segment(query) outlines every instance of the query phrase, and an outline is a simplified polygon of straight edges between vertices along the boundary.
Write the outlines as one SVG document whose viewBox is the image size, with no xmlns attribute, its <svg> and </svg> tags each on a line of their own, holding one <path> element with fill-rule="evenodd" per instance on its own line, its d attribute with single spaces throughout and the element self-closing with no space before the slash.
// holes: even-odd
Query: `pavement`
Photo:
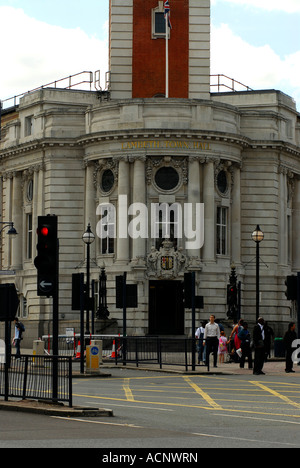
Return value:
<svg viewBox="0 0 300 468">
<path fill-rule="evenodd" d="M 146 371 L 165 372 L 195 375 L 207 375 L 211 374 L 216 375 L 253 375 L 253 370 L 248 368 L 247 361 L 244 369 L 241 369 L 238 363 L 231 362 L 233 363 L 225 362 L 227 363 L 218 363 L 217 368 L 212 367 L 211 365 L 209 373 L 205 365 L 196 365 L 195 371 L 192 371 L 190 365 L 188 371 L 186 371 L 184 366 L 168 365 L 163 365 L 162 369 L 160 369 L 158 364 L 146 363 L 139 363 L 138 368 L 135 363 L 127 363 L 126 368 Z M 263 372 L 264 371 L 266 375 L 279 375 L 286 376 L 285 369 L 285 358 L 272 358 L 264 364 Z M 117 366 L 114 362 L 108 362 L 104 361 L 103 366 L 101 366 L 101 370 L 107 370 L 115 367 L 123 367 L 122 362 L 119 362 Z M 289 374 L 300 378 L 300 367 L 295 364 L 294 367 L 295 374 Z"/>
<path fill-rule="evenodd" d="M 14 411 L 27 412 L 47 415 L 52 416 L 77 417 L 113 417 L 113 412 L 111 409 L 82 407 L 77 406 L 69 407 L 63 404 L 55 403 L 50 401 L 28 400 L 12 400 L 8 401 L 0 401 L 0 410 L 10 411 Z"/>
</svg>

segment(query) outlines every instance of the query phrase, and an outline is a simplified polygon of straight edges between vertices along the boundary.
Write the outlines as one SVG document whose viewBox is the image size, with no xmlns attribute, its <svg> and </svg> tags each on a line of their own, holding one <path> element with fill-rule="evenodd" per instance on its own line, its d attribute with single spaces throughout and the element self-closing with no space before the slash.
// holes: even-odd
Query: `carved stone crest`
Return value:
<svg viewBox="0 0 300 468">
<path fill-rule="evenodd" d="M 176 252 L 172 241 L 167 239 L 163 241 L 162 246 L 159 251 L 153 246 L 150 253 L 147 257 L 147 274 L 148 278 L 171 279 L 184 275 L 184 272 L 188 265 L 187 258 L 183 253 L 183 249 L 180 246 Z"/>
</svg>

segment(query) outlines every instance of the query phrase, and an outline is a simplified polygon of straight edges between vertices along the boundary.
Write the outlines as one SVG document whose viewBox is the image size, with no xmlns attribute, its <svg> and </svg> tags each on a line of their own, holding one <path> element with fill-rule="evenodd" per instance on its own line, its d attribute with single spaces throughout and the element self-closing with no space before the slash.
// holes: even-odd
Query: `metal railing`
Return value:
<svg viewBox="0 0 300 468">
<path fill-rule="evenodd" d="M 225 92 L 229 90 L 229 91 L 233 92 L 242 91 L 253 91 L 251 88 L 234 79 L 227 76 L 223 74 L 217 74 L 215 75 L 211 75 L 211 85 L 210 83 L 211 88 L 217 88 L 217 92 L 222 92 L 224 87 Z"/>
<path fill-rule="evenodd" d="M 78 350 L 79 346 L 81 346 L 80 339 L 81 338 L 79 333 L 75 333 L 71 335 L 59 335 L 58 340 L 59 356 L 65 356 L 76 357 Z M 118 347 L 118 341 L 122 335 L 110 334 L 112 335 L 104 334 L 84 334 L 85 345 L 86 343 L 90 344 L 91 340 L 101 340 L 103 343 L 103 355 L 107 356 L 111 355 L 112 351 L 114 339 L 117 343 L 114 345 Z M 52 354 L 53 335 L 43 335 L 42 340 L 44 343 L 45 354 L 50 355 Z"/>
<path fill-rule="evenodd" d="M 39 90 L 50 87 L 62 89 L 72 89 L 77 88 L 83 90 L 87 90 L 91 91 L 94 87 L 97 92 L 102 90 L 100 83 L 100 69 L 95 72 L 89 71 L 85 71 L 56 80 L 28 91 L 14 96 L 1 101 L 2 109 L 6 109 L 12 107 L 14 107 L 18 105 L 21 98 L 27 94 Z M 108 85 L 109 81 L 107 73 L 106 74 L 106 85 Z"/>
<path fill-rule="evenodd" d="M 20 98 L 32 92 L 51 87 L 63 89 L 71 89 L 75 88 L 92 90 L 92 88 L 98 91 L 102 91 L 100 80 L 100 69 L 94 72 L 90 71 L 85 71 L 56 80 L 23 93 L 14 96 L 1 101 L 2 109 L 7 109 L 11 107 L 16 107 L 19 103 Z M 222 90 L 234 92 L 239 91 L 252 91 L 252 89 L 238 81 L 223 74 L 210 75 L 211 81 L 211 92 L 216 88 L 218 92 L 222 92 Z M 105 73 L 105 90 L 110 92 L 111 84 L 111 72 L 109 71 Z"/>
<path fill-rule="evenodd" d="M 72 407 L 72 360 L 68 357 L 22 355 L 20 359 L 11 358 L 10 365 L 0 364 L 0 396 L 4 396 L 5 399 L 12 398 L 47 400 L 53 401 L 53 368 L 54 360 L 57 360 L 58 376 L 58 384 L 57 401 L 66 402 Z"/>
<path fill-rule="evenodd" d="M 103 343 L 103 359 L 109 359 L 117 364 L 121 362 L 124 364 L 129 363 L 135 363 L 137 367 L 143 363 L 156 364 L 161 368 L 165 365 L 180 366 L 186 369 L 193 366 L 193 353 L 196 354 L 196 341 L 191 338 L 178 337 L 136 336 L 128 336 L 124 338 L 119 335 L 85 335 L 85 345 L 92 340 L 101 340 Z M 68 356 L 74 359 L 78 353 L 78 349 L 83 349 L 80 343 L 80 334 L 72 335 L 60 335 L 58 339 L 60 356 Z M 51 355 L 52 351 L 52 335 L 45 335 L 41 338 L 44 344 L 46 354 Z"/>
<path fill-rule="evenodd" d="M 114 357 L 116 365 L 121 362 L 124 364 L 129 363 L 135 363 L 137 367 L 141 364 L 148 363 L 158 364 L 161 369 L 164 365 L 171 366 L 179 366 L 184 367 L 187 372 L 190 366 L 192 369 L 195 363 L 196 345 L 196 340 L 191 338 L 169 337 L 120 337 L 120 343 L 119 352 L 116 352 Z"/>
</svg>

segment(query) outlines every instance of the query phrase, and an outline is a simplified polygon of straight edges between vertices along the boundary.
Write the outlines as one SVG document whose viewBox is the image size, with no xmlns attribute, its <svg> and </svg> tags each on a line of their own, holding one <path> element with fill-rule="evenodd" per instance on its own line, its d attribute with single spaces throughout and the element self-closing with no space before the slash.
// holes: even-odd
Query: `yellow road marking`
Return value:
<svg viewBox="0 0 300 468">
<path fill-rule="evenodd" d="M 139 400 L 135 399 L 134 402 L 138 403 L 161 406 L 167 406 L 185 408 L 190 408 L 201 409 L 211 411 L 216 408 L 198 405 L 189 405 L 177 403 L 164 402 L 150 401 Z M 252 414 L 262 415 L 288 417 L 298 419 L 300 418 L 300 415 L 291 414 L 271 413 L 264 412 L 260 411 L 246 410 L 227 408 L 220 407 L 223 411 L 235 413 L 249 414 L 254 415 Z M 74 394 L 73 397 L 80 397 L 90 399 L 96 399 L 110 401 L 116 401 L 127 402 L 126 398 L 116 398 L 92 395 Z"/>
<path fill-rule="evenodd" d="M 134 397 L 130 388 L 130 380 L 131 379 L 127 378 L 123 380 L 125 381 L 124 382 L 123 389 L 125 393 L 127 401 L 131 401 L 132 402 L 134 401 Z"/>
<path fill-rule="evenodd" d="M 300 409 L 300 404 L 295 402 L 291 400 L 287 397 L 266 386 L 258 382 L 254 381 L 250 381 L 250 383 L 259 387 L 265 391 L 272 394 L 273 395 L 291 405 L 299 409 Z"/>
<path fill-rule="evenodd" d="M 184 379 L 205 401 L 211 406 L 215 409 L 222 409 L 222 407 L 217 403 L 205 392 L 196 384 L 188 377 L 185 376 Z"/>
</svg>

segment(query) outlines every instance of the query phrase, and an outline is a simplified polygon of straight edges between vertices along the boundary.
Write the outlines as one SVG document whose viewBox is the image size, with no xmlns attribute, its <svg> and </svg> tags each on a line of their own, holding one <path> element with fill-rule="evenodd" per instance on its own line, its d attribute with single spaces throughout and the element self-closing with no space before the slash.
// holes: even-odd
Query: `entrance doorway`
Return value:
<svg viewBox="0 0 300 468">
<path fill-rule="evenodd" d="M 183 283 L 179 281 L 150 281 L 149 286 L 149 335 L 184 335 L 184 316 L 183 293 Z"/>
</svg>

